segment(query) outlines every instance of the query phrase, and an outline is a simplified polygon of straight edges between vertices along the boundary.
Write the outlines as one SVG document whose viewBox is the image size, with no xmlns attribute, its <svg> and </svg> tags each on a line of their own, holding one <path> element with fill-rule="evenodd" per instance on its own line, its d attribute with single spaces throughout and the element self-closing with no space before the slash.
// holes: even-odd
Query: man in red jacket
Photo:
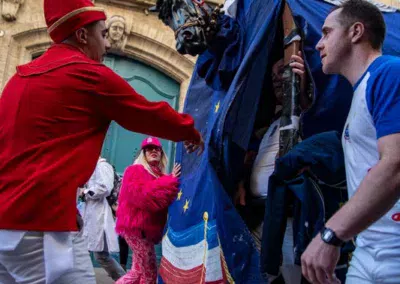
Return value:
<svg viewBox="0 0 400 284">
<path fill-rule="evenodd" d="M 0 101 L 0 283 L 96 283 L 92 273 L 87 273 L 88 254 L 77 230 L 76 213 L 76 189 L 88 180 L 95 167 L 110 121 L 114 120 L 127 129 L 176 141 L 184 141 L 189 153 L 203 148 L 203 140 L 194 127 L 194 121 L 190 116 L 177 113 L 166 102 L 152 103 L 137 93 L 120 77 L 101 63 L 110 45 L 106 38 L 105 15 L 102 9 L 94 6 L 90 0 L 44 0 L 44 10 L 48 31 L 55 44 L 41 57 L 28 64 L 17 67 L 17 74 L 7 83 Z"/>
</svg>

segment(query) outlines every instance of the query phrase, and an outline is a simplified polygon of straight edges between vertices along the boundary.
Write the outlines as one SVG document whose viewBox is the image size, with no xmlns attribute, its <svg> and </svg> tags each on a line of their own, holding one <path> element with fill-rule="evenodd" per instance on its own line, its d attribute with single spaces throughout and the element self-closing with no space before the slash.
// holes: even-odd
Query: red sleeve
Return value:
<svg viewBox="0 0 400 284">
<path fill-rule="evenodd" d="M 177 142 L 187 140 L 195 142 L 200 141 L 200 135 L 194 127 L 194 120 L 189 114 L 181 114 L 176 111 L 165 102 L 150 102 L 140 95 L 121 77 L 107 67 L 102 66 L 98 68 L 101 75 L 97 88 L 97 92 L 100 97 L 99 104 L 100 111 L 110 120 L 114 120 L 126 129 L 170 140 Z"/>
<path fill-rule="evenodd" d="M 121 193 L 123 190 L 124 199 L 134 207 L 144 210 L 157 211 L 165 209 L 173 202 L 177 195 L 179 182 L 175 177 L 168 175 L 152 180 L 147 179 L 149 174 L 145 168 L 141 165 L 134 165 L 129 167 L 125 172 L 122 184 Z"/>
</svg>

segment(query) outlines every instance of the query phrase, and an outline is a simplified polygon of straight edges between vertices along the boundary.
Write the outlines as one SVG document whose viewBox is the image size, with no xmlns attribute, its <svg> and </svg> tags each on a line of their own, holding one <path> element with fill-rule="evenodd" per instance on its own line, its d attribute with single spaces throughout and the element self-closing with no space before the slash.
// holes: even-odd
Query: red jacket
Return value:
<svg viewBox="0 0 400 284">
<path fill-rule="evenodd" d="M 176 113 L 166 102 L 154 103 L 137 94 L 128 83 L 106 66 L 90 59 L 76 48 L 62 43 L 50 48 L 44 55 L 30 63 L 17 68 L 17 74 L 13 76 L 6 86 L 0 100 L 0 229 L 47 231 L 65 231 L 76 230 L 76 196 L 77 188 L 88 180 L 95 168 L 110 121 L 114 120 L 127 129 L 176 141 L 187 140 L 199 140 L 199 133 L 195 130 L 193 119 L 188 115 Z"/>
<path fill-rule="evenodd" d="M 167 175 L 157 178 L 152 175 L 141 165 L 134 165 L 127 168 L 124 174 L 120 193 L 118 201 L 117 220 L 116 229 L 117 233 L 123 236 L 131 235 L 143 237 L 156 243 L 160 241 L 162 236 L 162 232 L 165 225 L 169 206 L 177 196 L 178 188 L 179 184 L 177 178 Z"/>
</svg>

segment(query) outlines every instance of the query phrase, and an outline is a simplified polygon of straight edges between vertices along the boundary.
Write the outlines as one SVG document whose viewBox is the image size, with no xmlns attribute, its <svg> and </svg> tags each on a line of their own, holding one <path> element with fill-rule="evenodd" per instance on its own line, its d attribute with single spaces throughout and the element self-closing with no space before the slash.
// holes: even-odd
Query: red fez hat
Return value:
<svg viewBox="0 0 400 284">
<path fill-rule="evenodd" d="M 106 16 L 103 9 L 95 6 L 90 0 L 66 0 L 62 1 L 58 0 L 44 0 L 44 10 L 45 18 L 48 29 L 48 33 L 54 42 L 59 43 L 69 37 L 72 33 L 86 25 L 101 20 L 106 20 Z"/>
</svg>

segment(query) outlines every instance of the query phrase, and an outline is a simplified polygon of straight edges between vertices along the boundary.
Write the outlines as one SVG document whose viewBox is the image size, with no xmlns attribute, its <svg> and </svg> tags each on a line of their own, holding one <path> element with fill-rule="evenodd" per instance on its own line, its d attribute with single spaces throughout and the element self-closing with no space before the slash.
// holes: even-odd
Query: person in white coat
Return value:
<svg viewBox="0 0 400 284">
<path fill-rule="evenodd" d="M 110 195 L 114 185 L 114 171 L 111 165 L 104 159 L 100 157 L 94 172 L 88 182 L 87 187 L 84 191 L 86 203 L 84 214 L 84 236 L 87 241 L 89 251 L 93 252 L 96 260 L 107 272 L 113 280 L 117 280 L 125 274 L 124 270 L 116 260 L 111 257 L 110 252 L 119 252 L 118 238 L 115 229 L 115 221 L 114 221 L 111 208 L 108 203 L 106 197 Z"/>
</svg>

